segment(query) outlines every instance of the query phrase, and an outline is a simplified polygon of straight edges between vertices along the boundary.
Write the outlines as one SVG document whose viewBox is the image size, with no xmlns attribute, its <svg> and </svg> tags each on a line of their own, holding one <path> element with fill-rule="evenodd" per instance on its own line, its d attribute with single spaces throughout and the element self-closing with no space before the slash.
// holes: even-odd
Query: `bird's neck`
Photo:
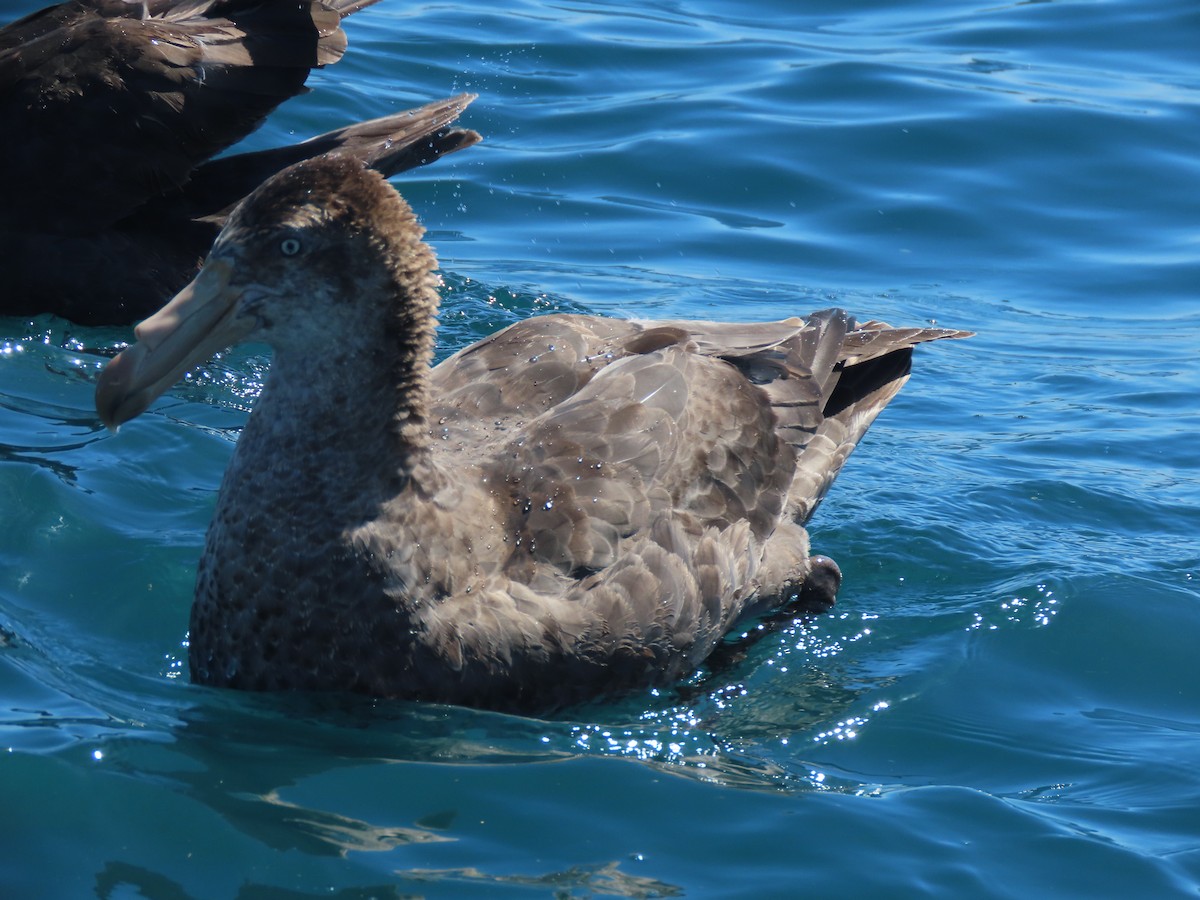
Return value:
<svg viewBox="0 0 1200 900">
<path fill-rule="evenodd" d="M 278 348 L 266 384 L 240 440 L 236 457 L 252 457 L 260 468 L 264 463 L 276 469 L 275 460 L 305 460 L 309 469 L 334 482 L 325 490 L 361 490 L 373 484 L 386 491 L 386 486 L 407 482 L 429 449 L 427 385 L 432 328 L 427 342 L 423 334 L 399 336 L 396 328 L 381 328 L 359 330 L 352 345 L 339 344 L 317 354 Z M 276 472 L 282 490 L 319 490 L 321 485 L 293 484 L 292 473 Z M 317 460 L 329 461 L 327 466 L 317 466 Z"/>
</svg>

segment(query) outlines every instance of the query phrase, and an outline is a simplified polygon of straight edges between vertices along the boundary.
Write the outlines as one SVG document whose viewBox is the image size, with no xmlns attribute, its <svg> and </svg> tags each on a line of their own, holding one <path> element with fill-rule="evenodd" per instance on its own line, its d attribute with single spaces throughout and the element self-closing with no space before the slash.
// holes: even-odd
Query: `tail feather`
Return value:
<svg viewBox="0 0 1200 900">
<path fill-rule="evenodd" d="M 893 328 L 877 320 L 859 324 L 843 310 L 831 309 L 812 314 L 805 320 L 771 323 L 774 341 L 762 325 L 739 346 L 726 346 L 718 353 L 741 371 L 766 394 L 776 415 L 780 435 L 794 447 L 798 463 L 788 500 L 789 513 L 800 524 L 808 522 L 862 435 L 909 378 L 913 347 L 927 341 L 968 337 L 971 333 L 937 328 Z M 714 344 L 729 337 L 722 328 L 707 339 Z M 704 347 L 705 335 L 697 335 L 697 343 Z"/>
<path fill-rule="evenodd" d="M 793 516 L 801 525 L 810 519 L 848 458 L 872 423 L 909 379 L 913 349 L 918 344 L 938 340 L 970 337 L 970 332 L 933 328 L 892 328 L 884 323 L 872 321 L 853 328 L 840 339 L 835 354 L 836 360 L 824 380 L 823 403 L 812 439 L 797 448 L 797 468 L 789 498 Z"/>
</svg>

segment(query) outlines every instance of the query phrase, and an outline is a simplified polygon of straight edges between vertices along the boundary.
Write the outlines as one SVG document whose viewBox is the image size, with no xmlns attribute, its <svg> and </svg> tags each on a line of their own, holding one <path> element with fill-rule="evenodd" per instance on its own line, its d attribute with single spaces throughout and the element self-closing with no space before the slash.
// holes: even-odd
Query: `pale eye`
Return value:
<svg viewBox="0 0 1200 900">
<path fill-rule="evenodd" d="M 295 256 L 301 251 L 301 243 L 297 238 L 291 237 L 283 239 L 280 244 L 280 252 L 285 256 Z"/>
</svg>

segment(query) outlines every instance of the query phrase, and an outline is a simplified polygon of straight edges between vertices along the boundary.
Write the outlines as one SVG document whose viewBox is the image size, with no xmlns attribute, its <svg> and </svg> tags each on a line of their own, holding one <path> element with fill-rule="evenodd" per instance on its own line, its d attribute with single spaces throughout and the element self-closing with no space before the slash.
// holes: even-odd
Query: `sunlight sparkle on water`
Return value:
<svg viewBox="0 0 1200 900">
<path fill-rule="evenodd" d="M 831 728 L 818 733 L 813 739 L 814 742 L 825 742 L 833 740 L 843 741 L 857 737 L 860 729 L 869 721 L 862 717 L 852 717 L 837 723 Z"/>
<path fill-rule="evenodd" d="M 1039 596 L 1033 598 L 1020 596 L 1009 598 L 998 605 L 1005 621 L 1015 623 L 1030 621 L 1038 627 L 1048 626 L 1059 610 L 1059 602 L 1050 588 L 1045 584 L 1039 584 L 1034 588 Z M 968 630 L 996 630 L 1000 625 L 983 612 L 974 612 Z"/>
</svg>

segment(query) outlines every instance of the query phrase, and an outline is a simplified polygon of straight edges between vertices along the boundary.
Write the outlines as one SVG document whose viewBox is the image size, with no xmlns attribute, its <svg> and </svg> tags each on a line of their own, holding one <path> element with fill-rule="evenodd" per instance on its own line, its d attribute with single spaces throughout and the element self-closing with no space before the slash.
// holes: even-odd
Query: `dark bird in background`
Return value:
<svg viewBox="0 0 1200 900">
<path fill-rule="evenodd" d="M 136 327 L 137 342 L 108 364 L 97 385 L 97 410 L 110 428 L 134 418 L 191 367 L 234 342 L 259 340 L 275 350 L 270 374 L 233 452 L 200 562 L 190 628 L 190 672 L 197 683 L 253 690 L 336 690 L 520 711 L 541 711 L 680 678 L 701 664 L 738 622 L 780 608 L 822 612 L 834 602 L 841 576 L 833 560 L 811 553 L 806 524 L 868 426 L 908 379 L 914 345 L 968 334 L 943 328 L 897 328 L 830 310 L 776 322 L 629 321 L 584 315 L 535 315 L 431 365 L 438 303 L 434 256 L 412 211 L 388 183 L 353 159 L 331 156 L 300 162 L 267 180 L 232 213 L 198 277 L 157 314 Z"/>
<path fill-rule="evenodd" d="M 334 131 L 290 147 L 211 159 L 256 129 L 277 105 L 303 91 L 310 69 L 338 62 L 347 47 L 340 20 L 378 0 L 74 0 L 32 14 L 0 30 L 0 171 L 5 181 L 0 197 L 0 315 L 58 314 L 82 324 L 130 323 L 151 313 L 193 277 L 231 208 L 266 178 L 294 162 L 333 150 L 353 156 L 389 176 L 477 142 L 478 134 L 449 127 L 474 97 L 465 95 Z"/>
</svg>

